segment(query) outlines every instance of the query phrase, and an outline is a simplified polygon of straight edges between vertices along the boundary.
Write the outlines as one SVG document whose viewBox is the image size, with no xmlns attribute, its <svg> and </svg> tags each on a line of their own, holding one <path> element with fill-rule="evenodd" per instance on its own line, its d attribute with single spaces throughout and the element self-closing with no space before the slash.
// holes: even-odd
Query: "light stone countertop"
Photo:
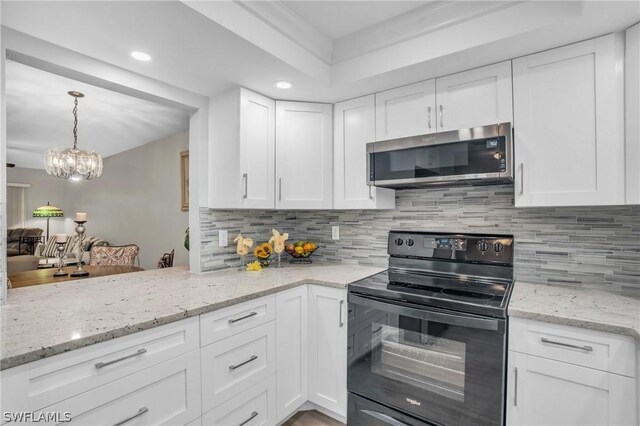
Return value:
<svg viewBox="0 0 640 426">
<path fill-rule="evenodd" d="M 317 284 L 339 288 L 384 270 L 380 268 L 346 264 L 315 263 L 311 265 L 288 266 L 281 269 L 269 268 L 256 272 L 229 270 L 193 275 L 184 267 L 177 267 L 12 289 L 8 290 L 8 304 L 0 308 L 0 371 L 9 368 L 189 317 L 201 314 L 304 284 Z"/>
<path fill-rule="evenodd" d="M 507 311 L 510 316 L 590 329 L 635 337 L 640 343 L 640 295 L 634 294 L 626 294 L 589 288 L 528 283 L 516 281 Z"/>
</svg>

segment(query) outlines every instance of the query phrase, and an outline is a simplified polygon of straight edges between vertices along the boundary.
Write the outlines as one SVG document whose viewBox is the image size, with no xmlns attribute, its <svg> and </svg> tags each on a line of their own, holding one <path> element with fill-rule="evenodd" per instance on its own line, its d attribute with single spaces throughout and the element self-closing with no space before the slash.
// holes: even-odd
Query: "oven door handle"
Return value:
<svg viewBox="0 0 640 426">
<path fill-rule="evenodd" d="M 379 420 L 386 424 L 394 426 L 411 426 L 406 423 L 400 421 L 386 414 L 381 413 L 376 411 L 366 410 L 360 410 L 361 412 Z"/>
<path fill-rule="evenodd" d="M 402 315 L 424 320 L 438 322 L 446 324 L 471 328 L 504 332 L 504 320 L 486 318 L 465 314 L 453 314 L 436 311 L 431 310 L 427 307 L 419 309 L 409 306 L 404 302 L 386 300 L 382 301 L 366 296 L 349 293 L 349 301 L 355 304 L 380 310 L 386 312 Z"/>
</svg>

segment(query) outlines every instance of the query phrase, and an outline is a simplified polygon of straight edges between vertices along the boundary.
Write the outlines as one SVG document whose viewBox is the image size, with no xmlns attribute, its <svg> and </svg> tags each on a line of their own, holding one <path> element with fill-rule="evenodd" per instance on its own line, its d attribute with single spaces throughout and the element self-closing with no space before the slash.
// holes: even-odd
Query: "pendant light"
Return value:
<svg viewBox="0 0 640 426">
<path fill-rule="evenodd" d="M 49 149 L 45 157 L 45 169 L 48 174 L 65 179 L 79 180 L 84 179 L 89 180 L 102 174 L 103 166 L 103 161 L 101 155 L 95 152 L 84 151 L 77 148 L 77 122 L 78 98 L 84 97 L 84 94 L 76 91 L 71 91 L 67 93 L 74 98 L 74 106 L 73 110 L 74 120 L 73 134 L 74 138 L 73 148 L 69 148 L 62 150 L 58 148 Z"/>
</svg>

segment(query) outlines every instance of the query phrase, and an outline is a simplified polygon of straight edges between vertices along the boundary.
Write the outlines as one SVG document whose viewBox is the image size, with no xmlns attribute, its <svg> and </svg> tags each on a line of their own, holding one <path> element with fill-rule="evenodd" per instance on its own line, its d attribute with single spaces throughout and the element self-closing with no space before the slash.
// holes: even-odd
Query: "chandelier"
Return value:
<svg viewBox="0 0 640 426">
<path fill-rule="evenodd" d="M 73 110 L 74 120 L 73 134 L 74 138 L 73 148 L 69 148 L 62 150 L 58 148 L 51 149 L 46 153 L 44 161 L 45 165 L 45 169 L 48 174 L 65 179 L 79 180 L 84 179 L 89 180 L 102 174 L 103 166 L 103 161 L 101 155 L 95 152 L 84 151 L 77 148 L 77 122 L 78 98 L 84 97 L 84 94 L 76 91 L 71 91 L 67 93 L 74 98 L 74 106 Z"/>
</svg>

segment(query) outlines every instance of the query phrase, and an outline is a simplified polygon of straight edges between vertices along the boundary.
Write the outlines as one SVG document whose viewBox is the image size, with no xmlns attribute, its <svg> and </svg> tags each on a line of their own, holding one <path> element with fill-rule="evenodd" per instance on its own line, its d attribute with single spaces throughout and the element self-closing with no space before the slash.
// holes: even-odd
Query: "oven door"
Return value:
<svg viewBox="0 0 640 426">
<path fill-rule="evenodd" d="M 354 293 L 349 293 L 349 301 L 355 309 L 355 315 L 349 320 L 349 333 L 354 335 L 352 351 L 348 361 L 348 391 L 435 424 L 450 426 L 468 424 L 501 425 L 503 421 L 504 364 L 506 347 L 505 320 L 451 312 Z"/>
</svg>

